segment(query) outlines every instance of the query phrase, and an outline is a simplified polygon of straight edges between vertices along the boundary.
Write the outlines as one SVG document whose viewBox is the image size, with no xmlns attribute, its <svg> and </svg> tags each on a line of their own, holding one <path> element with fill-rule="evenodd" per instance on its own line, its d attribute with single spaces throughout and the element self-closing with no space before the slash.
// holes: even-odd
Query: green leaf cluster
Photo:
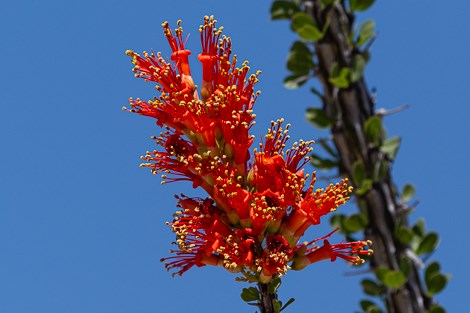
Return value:
<svg viewBox="0 0 470 313">
<path fill-rule="evenodd" d="M 305 43 L 301 41 L 295 41 L 291 47 L 287 60 L 287 68 L 292 74 L 284 79 L 284 86 L 291 89 L 297 88 L 302 85 L 311 77 L 310 73 L 314 66 L 312 53 Z"/>
<path fill-rule="evenodd" d="M 258 289 L 255 287 L 250 287 L 248 288 L 243 288 L 242 291 L 241 296 L 242 300 L 246 302 L 259 301 L 260 299 L 260 295 Z"/>
<path fill-rule="evenodd" d="M 435 232 L 426 232 L 424 220 L 420 219 L 410 228 L 403 225 L 398 229 L 396 235 L 399 240 L 404 244 L 411 245 L 414 251 L 417 255 L 428 254 L 432 253 L 436 248 L 439 242 L 439 235 Z"/>
<path fill-rule="evenodd" d="M 442 291 L 445 287 L 450 277 L 449 275 L 444 275 L 440 270 L 440 266 L 438 262 L 432 262 L 426 267 L 425 274 L 425 281 L 427 289 L 428 295 L 432 296 Z"/>
<path fill-rule="evenodd" d="M 248 288 L 243 288 L 241 295 L 242 300 L 250 304 L 255 306 L 259 306 L 262 300 L 262 296 L 259 290 L 255 287 L 250 287 Z M 295 298 L 291 298 L 283 305 L 282 301 L 277 299 L 273 299 L 273 303 L 274 313 L 279 313 L 295 301 Z M 270 282 L 267 286 L 267 294 L 276 294 L 278 290 L 281 285 L 281 279 L 277 278 Z"/>
<path fill-rule="evenodd" d="M 331 127 L 332 126 L 332 122 L 325 111 L 319 108 L 315 108 L 311 107 L 313 108 L 308 108 L 306 111 L 306 119 L 316 127 L 316 128 L 321 129 L 327 129 Z"/>
<path fill-rule="evenodd" d="M 350 67 L 341 67 L 336 63 L 334 63 L 331 69 L 330 73 L 329 82 L 335 86 L 339 88 L 349 88 L 350 84 L 355 82 L 361 79 L 363 75 L 367 62 L 367 61 L 363 54 L 358 53 L 353 57 L 352 63 Z"/>
<path fill-rule="evenodd" d="M 290 19 L 294 14 L 300 11 L 299 2 L 300 1 L 274 1 L 272 4 L 270 11 L 272 20 Z"/>
<path fill-rule="evenodd" d="M 333 216 L 330 220 L 332 226 L 340 228 L 341 232 L 346 234 L 350 239 L 352 234 L 365 229 L 368 224 L 368 220 L 366 215 L 361 213 L 352 214 L 347 216 L 343 214 L 337 214 Z"/>
<path fill-rule="evenodd" d="M 311 16 L 303 12 L 299 12 L 294 14 L 291 18 L 291 29 L 299 35 L 299 37 L 307 41 L 317 41 L 322 39 L 325 33 L 318 28 L 315 22 Z"/>
</svg>

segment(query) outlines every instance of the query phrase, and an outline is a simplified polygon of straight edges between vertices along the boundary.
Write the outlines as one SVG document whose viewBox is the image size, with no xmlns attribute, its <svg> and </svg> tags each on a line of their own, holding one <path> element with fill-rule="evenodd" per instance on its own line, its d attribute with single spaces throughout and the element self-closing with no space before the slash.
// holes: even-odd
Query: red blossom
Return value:
<svg viewBox="0 0 470 313">
<path fill-rule="evenodd" d="M 287 149 L 289 123 L 283 127 L 283 119 L 272 123 L 258 149 L 254 149 L 252 158 L 250 151 L 254 136 L 249 133 L 254 123 L 253 107 L 259 93 L 254 90 L 260 71 L 250 75 L 248 63 L 244 61 L 238 68 L 236 56 L 232 56 L 232 41 L 222 34 L 222 27 L 217 28 L 214 17 L 204 17 L 204 24 L 199 28 L 202 50 L 197 59 L 202 63 L 202 80 L 199 91 L 191 74 L 189 58 L 191 51 L 187 49 L 180 20 L 173 32 L 166 21 L 162 26 L 172 52 L 169 60 L 158 54 L 144 52 L 142 56 L 130 50 L 126 52 L 133 60 L 135 77 L 156 83 L 159 96 L 147 101 L 131 98 L 129 111 L 154 118 L 157 125 L 165 129 L 159 136 L 153 138 L 160 148 L 146 153 L 141 166 L 151 168 L 153 174 L 162 174 L 163 182 L 190 181 L 194 188 L 200 187 L 207 193 L 208 199 L 177 196 L 179 210 L 169 225 L 176 236 L 177 249 L 172 251 L 173 255 L 163 259 L 168 270 L 180 275 L 195 266 L 215 265 L 244 275 L 246 280 L 266 283 L 286 273 L 289 268 L 298 269 L 321 260 L 341 258 L 356 264 L 362 260 L 359 256 L 371 253 L 364 247 L 370 243 L 363 241 L 349 243 L 331 244 L 327 239 L 332 234 L 305 244 L 297 244 L 309 226 L 320 224 L 321 217 L 333 211 L 348 200 L 351 189 L 345 180 L 338 184 L 331 184 L 325 189 L 314 189 L 315 173 L 307 186 L 310 175 L 305 173 L 303 168 L 309 160 L 313 142 L 300 140 Z M 323 247 L 313 245 L 323 239 Z"/>
<path fill-rule="evenodd" d="M 291 260 L 294 255 L 294 249 L 291 248 L 287 240 L 281 235 L 275 235 L 271 236 L 266 236 L 266 247 L 263 252 L 262 261 L 260 265 L 262 268 L 262 276 L 269 278 L 274 275 L 285 274 L 287 271 L 288 267 L 287 263 Z"/>
<path fill-rule="evenodd" d="M 292 269 L 296 270 L 300 270 L 313 263 L 329 259 L 332 263 L 338 258 L 346 260 L 346 261 L 356 265 L 364 263 L 364 260 L 359 256 L 363 255 L 367 256 L 373 253 L 373 249 L 367 249 L 364 247 L 372 245 L 371 241 L 358 241 L 335 244 L 331 245 L 327 239 L 329 237 L 337 230 L 321 238 L 319 238 L 309 243 L 296 246 L 296 255 L 294 256 L 294 260 L 292 264 Z M 316 246 L 311 246 L 316 242 L 320 241 L 323 240 L 323 246 L 320 247 Z"/>
</svg>

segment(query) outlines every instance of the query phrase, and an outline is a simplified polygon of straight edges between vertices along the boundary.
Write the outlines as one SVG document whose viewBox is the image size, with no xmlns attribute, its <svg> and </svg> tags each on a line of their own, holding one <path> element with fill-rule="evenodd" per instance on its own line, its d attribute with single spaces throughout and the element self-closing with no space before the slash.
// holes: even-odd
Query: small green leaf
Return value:
<svg viewBox="0 0 470 313">
<path fill-rule="evenodd" d="M 363 164 L 360 160 L 356 160 L 353 164 L 353 168 L 352 179 L 354 183 L 356 186 L 360 186 L 362 183 L 362 182 L 366 177 L 365 169 Z"/>
<path fill-rule="evenodd" d="M 371 302 L 373 301 L 365 300 L 361 300 L 360 303 L 361 308 L 365 311 L 371 306 L 375 306 L 375 303 Z"/>
<path fill-rule="evenodd" d="M 378 306 L 374 303 L 371 301 L 367 300 L 363 300 L 361 301 L 360 302 L 361 308 L 363 309 L 365 313 L 382 313 L 382 312 Z"/>
<path fill-rule="evenodd" d="M 360 187 L 355 189 L 355 193 L 360 196 L 364 195 L 365 194 L 370 190 L 373 185 L 373 180 L 371 179 L 365 179 Z"/>
<path fill-rule="evenodd" d="M 350 0 L 350 9 L 353 11 L 364 11 L 368 9 L 375 1 L 376 0 Z"/>
<path fill-rule="evenodd" d="M 314 25 L 315 27 L 315 22 L 313 18 L 309 15 L 303 12 L 298 12 L 292 16 L 291 27 L 293 31 L 297 32 L 297 30 L 307 25 Z"/>
<path fill-rule="evenodd" d="M 297 34 L 304 40 L 317 41 L 323 38 L 324 35 L 316 26 L 312 25 L 306 25 L 296 30 Z"/>
<path fill-rule="evenodd" d="M 241 298 L 246 302 L 256 301 L 259 300 L 259 292 L 257 288 L 253 287 L 248 287 L 250 288 L 244 288 L 242 289 Z"/>
<path fill-rule="evenodd" d="M 362 280 L 361 284 L 365 293 L 369 295 L 376 296 L 381 295 L 383 292 L 383 288 L 375 282 L 369 279 L 365 279 L 363 280 Z"/>
<path fill-rule="evenodd" d="M 399 266 L 401 271 L 407 276 L 411 273 L 412 269 L 412 262 L 408 257 L 404 256 L 403 255 L 400 259 L 400 261 Z"/>
<path fill-rule="evenodd" d="M 350 72 L 349 68 L 345 67 L 344 67 L 339 70 L 339 69 L 336 63 L 332 68 L 330 79 L 329 77 L 329 82 L 336 86 L 340 88 L 345 88 L 349 87 L 349 80 Z"/>
<path fill-rule="evenodd" d="M 365 122 L 364 126 L 364 130 L 366 135 L 369 139 L 372 142 L 376 145 L 378 145 L 380 140 L 382 136 L 383 129 L 382 128 L 382 123 L 381 118 L 375 115 L 373 116 L 372 116 Z"/>
<path fill-rule="evenodd" d="M 438 243 L 439 239 L 439 238 L 438 234 L 434 232 L 430 232 L 423 238 L 418 247 L 416 251 L 416 254 L 421 254 L 428 253 L 434 250 Z"/>
<path fill-rule="evenodd" d="M 299 74 L 301 75 L 291 75 L 285 78 L 284 81 L 284 87 L 288 89 L 294 89 L 298 88 L 303 85 L 308 81 L 309 77 L 309 75 Z"/>
<path fill-rule="evenodd" d="M 445 309 L 440 306 L 436 304 L 437 305 L 432 306 L 429 312 L 430 313 L 446 313 Z"/>
<path fill-rule="evenodd" d="M 354 162 L 353 167 L 352 179 L 356 186 L 354 190 L 355 194 L 359 195 L 359 196 L 363 195 L 370 190 L 370 189 L 373 185 L 373 180 L 368 178 L 365 177 L 367 177 L 365 171 L 363 163 L 359 160 L 358 160 Z"/>
<path fill-rule="evenodd" d="M 354 82 L 358 80 L 362 77 L 366 64 L 366 63 L 362 55 L 359 54 L 354 57 L 351 70 L 350 78 L 351 82 Z"/>
<path fill-rule="evenodd" d="M 439 273 L 440 273 L 440 264 L 437 262 L 432 262 L 426 267 L 425 274 L 425 279 L 426 285 L 428 285 L 431 278 L 435 275 Z"/>
<path fill-rule="evenodd" d="M 439 273 L 432 276 L 427 284 L 428 291 L 428 295 L 432 296 L 438 293 L 444 289 L 446 285 L 449 278 L 441 273 Z"/>
<path fill-rule="evenodd" d="M 407 280 L 405 274 L 400 271 L 390 271 L 388 272 L 387 272 L 384 278 L 383 282 L 387 287 L 392 288 L 400 288 L 406 281 Z"/>
<path fill-rule="evenodd" d="M 287 62 L 287 67 L 293 74 L 300 75 L 306 75 L 310 72 L 314 65 L 312 56 L 311 52 L 307 46 L 303 43 L 297 40 L 291 47 Z"/>
<path fill-rule="evenodd" d="M 323 96 L 324 96 L 319 90 L 313 87 L 311 87 L 310 90 L 313 94 L 320 98 L 320 100 L 323 100 Z"/>
<path fill-rule="evenodd" d="M 280 278 L 277 278 L 272 281 L 272 282 L 268 284 L 267 292 L 270 294 L 272 294 L 276 293 L 276 292 L 280 286 L 282 282 Z"/>
<path fill-rule="evenodd" d="M 335 148 L 330 145 L 328 140 L 319 140 L 318 143 L 329 155 L 335 158 L 339 157 L 338 156 L 338 154 L 335 150 Z"/>
<path fill-rule="evenodd" d="M 358 37 L 356 42 L 357 46 L 361 46 L 364 44 L 374 35 L 375 31 L 375 22 L 372 20 L 367 20 L 361 27 L 359 31 Z"/>
<path fill-rule="evenodd" d="M 311 154 L 311 158 L 310 161 L 315 168 L 322 170 L 329 170 L 338 166 L 338 164 L 339 164 L 337 160 L 335 160 L 323 158 L 316 154 Z"/>
<path fill-rule="evenodd" d="M 385 267 L 381 267 L 376 271 L 376 275 L 379 280 L 385 285 L 390 288 L 398 288 L 402 286 L 406 281 L 406 276 L 400 271 L 394 271 L 390 269 Z"/>
<path fill-rule="evenodd" d="M 328 116 L 325 111 L 325 110 L 318 108 L 308 108 L 306 111 L 306 119 L 316 127 L 320 129 L 326 129 L 331 127 L 332 123 L 331 119 Z"/>
<path fill-rule="evenodd" d="M 364 312 L 367 313 L 382 313 L 382 311 L 376 306 L 372 306 L 374 307 L 370 307 Z"/>
<path fill-rule="evenodd" d="M 414 235 L 412 231 L 407 227 L 403 225 L 398 229 L 396 236 L 397 234 L 397 237 L 400 241 L 402 243 L 405 245 L 407 245 L 411 243 L 413 239 Z"/>
<path fill-rule="evenodd" d="M 281 307 L 282 303 L 278 300 L 277 299 L 273 299 L 272 301 L 273 305 L 273 309 L 274 313 L 280 313 L 281 309 Z"/>
<path fill-rule="evenodd" d="M 300 11 L 300 8 L 294 3 L 290 1 L 274 1 L 271 7 L 270 11 L 272 20 L 286 19 L 290 19 L 294 14 Z"/>
<path fill-rule="evenodd" d="M 425 233 L 425 223 L 423 219 L 419 219 L 413 227 L 412 229 L 415 234 L 421 238 L 424 237 Z"/>
<path fill-rule="evenodd" d="M 410 200 L 415 194 L 415 189 L 413 185 L 408 183 L 407 185 L 406 183 L 402 190 L 401 197 L 402 201 L 406 202 Z"/>
<path fill-rule="evenodd" d="M 280 310 L 281 311 L 282 311 L 295 301 L 295 300 L 294 298 L 290 298 L 286 303 L 285 306 L 284 304 Z"/>
<path fill-rule="evenodd" d="M 383 282 L 383 280 L 387 272 L 391 270 L 390 269 L 386 267 L 379 267 L 376 271 L 375 273 L 378 280 L 382 282 Z"/>
<path fill-rule="evenodd" d="M 374 164 L 373 179 L 374 182 L 378 182 L 383 180 L 386 176 L 388 172 L 389 166 L 389 162 L 386 160 L 382 159 L 380 160 Z"/>
<path fill-rule="evenodd" d="M 399 137 L 393 137 L 391 138 L 387 138 L 383 143 L 380 148 L 380 151 L 388 155 L 389 158 L 393 160 L 396 156 L 401 140 Z"/>
<path fill-rule="evenodd" d="M 366 225 L 364 219 L 361 215 L 357 214 L 354 214 L 349 216 L 344 219 L 343 226 L 345 229 L 345 231 L 352 233 L 352 232 L 356 232 L 363 229 Z"/>
<path fill-rule="evenodd" d="M 330 220 L 330 224 L 334 227 L 339 227 L 340 229 L 344 228 L 343 226 L 343 222 L 345 218 L 346 218 L 344 214 L 335 214 L 337 215 L 333 215 Z"/>
</svg>

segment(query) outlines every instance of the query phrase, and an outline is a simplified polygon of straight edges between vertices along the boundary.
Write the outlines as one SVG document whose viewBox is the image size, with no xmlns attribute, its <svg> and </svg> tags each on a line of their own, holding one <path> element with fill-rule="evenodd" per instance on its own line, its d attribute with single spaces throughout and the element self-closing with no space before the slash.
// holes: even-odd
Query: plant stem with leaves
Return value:
<svg viewBox="0 0 470 313">
<path fill-rule="evenodd" d="M 444 312 L 432 296 L 444 288 L 448 278 L 440 272 L 439 264 L 435 262 L 428 265 L 423 274 L 422 268 L 424 263 L 419 256 L 430 255 L 437 245 L 439 236 L 433 232 L 426 232 L 422 220 L 411 227 L 408 216 L 414 206 L 407 204 L 414 192 L 414 187 L 408 184 L 399 192 L 392 178 L 392 166 L 400 144 L 400 137 L 388 138 L 383 127 L 384 112 L 375 110 L 375 96 L 367 88 L 363 74 L 369 58 L 369 49 L 375 37 L 375 23 L 371 20 L 364 22 L 355 33 L 356 13 L 367 9 L 373 4 L 374 0 L 305 0 L 301 1 L 274 1 L 271 9 L 272 19 L 290 19 L 291 28 L 299 35 L 299 40 L 292 45 L 287 64 L 291 74 L 285 81 L 286 88 L 298 88 L 314 77 L 321 83 L 321 90 L 312 87 L 311 92 L 320 99 L 321 107 L 307 109 L 307 117 L 316 127 L 330 130 L 330 140 L 321 140 L 320 144 L 324 149 L 326 156 L 312 154 L 312 163 L 318 167 L 330 170 L 335 169 L 343 176 L 351 179 L 355 188 L 355 196 L 359 211 L 351 216 L 337 215 L 332 220 L 333 224 L 339 226 L 351 240 L 359 230 L 374 243 L 374 253 L 370 259 L 370 267 L 377 279 L 365 279 L 362 283 L 365 293 L 383 299 L 385 309 L 391 313 Z M 370 300 L 361 300 L 361 306 L 365 312 L 381 312 L 380 307 Z"/>
</svg>

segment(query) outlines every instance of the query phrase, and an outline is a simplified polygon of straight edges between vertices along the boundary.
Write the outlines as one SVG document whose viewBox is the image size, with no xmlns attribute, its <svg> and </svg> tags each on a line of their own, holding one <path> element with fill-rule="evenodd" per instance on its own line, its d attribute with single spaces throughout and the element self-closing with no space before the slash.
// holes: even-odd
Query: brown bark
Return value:
<svg viewBox="0 0 470 313">
<path fill-rule="evenodd" d="M 272 301 L 277 299 L 277 293 L 269 293 L 268 289 L 269 285 L 269 284 L 258 283 L 258 288 L 260 295 L 260 301 L 259 306 L 261 313 L 273 313 L 275 312 L 274 307 L 274 301 Z"/>
</svg>

